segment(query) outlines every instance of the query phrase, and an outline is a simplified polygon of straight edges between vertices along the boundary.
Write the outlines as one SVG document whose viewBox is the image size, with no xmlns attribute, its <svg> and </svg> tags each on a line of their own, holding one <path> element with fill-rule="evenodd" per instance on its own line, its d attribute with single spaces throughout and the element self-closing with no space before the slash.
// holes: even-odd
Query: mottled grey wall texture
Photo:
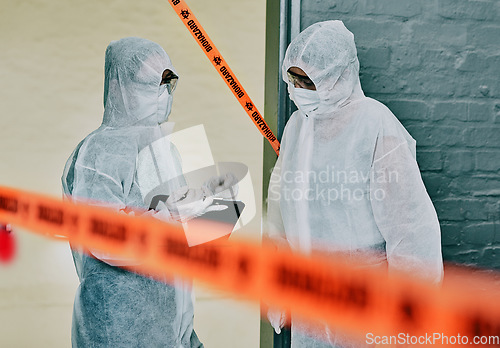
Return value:
<svg viewBox="0 0 500 348">
<path fill-rule="evenodd" d="M 355 35 L 361 67 L 361 83 L 366 95 L 375 98 L 388 106 L 417 141 L 417 158 L 426 187 L 434 203 L 441 223 L 443 255 L 446 261 L 476 265 L 481 267 L 500 269 L 500 0 L 302 0 L 301 29 L 316 22 L 331 19 L 341 19 Z"/>
</svg>

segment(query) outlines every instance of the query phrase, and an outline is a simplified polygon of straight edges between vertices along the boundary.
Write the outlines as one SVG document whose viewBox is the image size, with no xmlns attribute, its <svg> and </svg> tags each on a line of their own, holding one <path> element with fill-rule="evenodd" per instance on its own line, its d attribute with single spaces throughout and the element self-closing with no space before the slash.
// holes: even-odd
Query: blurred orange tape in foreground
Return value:
<svg viewBox="0 0 500 348">
<path fill-rule="evenodd" d="M 443 335 L 478 336 L 500 335 L 500 306 L 498 292 L 492 289 L 482 291 L 481 296 L 477 296 L 478 279 L 468 276 L 452 280 L 439 289 L 413 280 L 401 275 L 388 278 L 384 270 L 374 269 L 362 269 L 351 262 L 347 263 L 339 259 L 310 258 L 287 251 L 278 251 L 271 246 L 232 241 L 226 242 L 223 246 L 213 243 L 189 248 L 182 227 L 162 222 L 153 218 L 129 216 L 109 209 L 63 201 L 40 195 L 0 186 L 0 222 L 11 223 L 48 237 L 66 236 L 72 245 L 103 251 L 122 256 L 135 258 L 141 262 L 136 271 L 150 275 L 177 275 L 200 280 L 214 287 L 244 298 L 270 303 L 277 307 L 291 309 L 304 317 L 327 321 L 333 326 L 361 334 L 390 335 L 405 332 L 415 335 L 438 333 Z M 206 233 L 218 228 L 217 224 L 206 222 L 198 225 L 196 233 Z"/>
<path fill-rule="evenodd" d="M 214 67 L 219 73 L 243 108 L 262 134 L 269 142 L 277 154 L 279 154 L 280 143 L 267 124 L 255 105 L 250 98 L 224 59 L 184 0 L 168 0 L 174 10 L 178 15 L 204 52 Z"/>
</svg>

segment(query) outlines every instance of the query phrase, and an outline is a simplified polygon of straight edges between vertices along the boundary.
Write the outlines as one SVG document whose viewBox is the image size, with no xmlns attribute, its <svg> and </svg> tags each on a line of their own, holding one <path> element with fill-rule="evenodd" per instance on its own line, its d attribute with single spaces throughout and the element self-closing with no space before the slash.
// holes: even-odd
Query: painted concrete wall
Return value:
<svg viewBox="0 0 500 348">
<path fill-rule="evenodd" d="M 60 197 L 61 193 L 60 179 L 65 161 L 79 141 L 102 123 L 102 110 L 104 51 L 109 41 L 128 36 L 138 36 L 150 39 L 162 45 L 170 56 L 180 76 L 170 121 L 176 121 L 176 130 L 200 124 L 204 125 L 216 161 L 239 161 L 249 166 L 254 186 L 258 212 L 260 213 L 262 165 L 262 138 L 176 15 L 167 1 L 97 0 L 82 1 L 40 0 L 7 1 L 0 0 L 0 149 L 0 185 L 12 186 Z M 18 255 L 13 264 L 0 266 L 0 347 L 69 347 L 71 315 L 74 292 L 78 284 L 68 245 L 63 242 L 50 241 L 20 229 L 15 229 L 18 245 Z M 263 108 L 265 28 L 265 0 L 240 1 L 220 0 L 215 3 L 202 0 L 190 0 L 188 3 L 258 107 Z M 195 327 L 206 347 L 257 347 L 259 336 L 259 309 L 257 304 L 237 301 L 226 294 L 212 292 L 203 287 L 197 287 L 197 297 Z M 235 238 L 259 239 L 260 219 L 258 214 L 250 224 L 235 234 Z"/>
<path fill-rule="evenodd" d="M 443 257 L 449 261 L 500 269 L 500 78 L 500 1 L 494 0 L 471 1 L 466 0 L 302 0 L 301 29 L 319 21 L 333 19 L 343 20 L 355 36 L 361 67 L 361 81 L 365 94 L 383 102 L 389 107 L 417 141 L 417 157 L 425 184 L 438 212 L 442 230 Z"/>
</svg>

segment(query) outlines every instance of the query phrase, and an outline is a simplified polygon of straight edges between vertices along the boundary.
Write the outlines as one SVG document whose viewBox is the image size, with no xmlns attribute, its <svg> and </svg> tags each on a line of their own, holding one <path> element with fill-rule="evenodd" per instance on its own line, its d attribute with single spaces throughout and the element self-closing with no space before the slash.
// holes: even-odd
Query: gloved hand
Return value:
<svg viewBox="0 0 500 348">
<path fill-rule="evenodd" d="M 280 334 L 281 330 L 285 325 L 286 321 L 286 313 L 280 310 L 269 308 L 267 313 L 267 317 L 271 325 L 274 329 L 277 334 Z"/>
<path fill-rule="evenodd" d="M 220 176 L 213 177 L 208 180 L 204 183 L 203 187 L 210 191 L 215 198 L 230 199 L 235 199 L 237 195 L 238 191 L 237 179 L 235 175 L 231 173 L 227 173 Z"/>
<path fill-rule="evenodd" d="M 206 188 L 192 189 L 185 186 L 170 195 L 166 202 L 166 206 L 172 217 L 181 222 L 186 222 L 209 211 L 226 209 L 226 207 L 217 207 L 219 206 L 209 207 L 212 204 L 213 200 L 212 192 Z"/>
<path fill-rule="evenodd" d="M 150 213 L 153 217 L 166 222 L 172 222 L 174 219 L 165 203 L 161 200 L 157 205 L 156 210 L 157 211 L 153 210 L 148 211 L 149 215 Z"/>
</svg>

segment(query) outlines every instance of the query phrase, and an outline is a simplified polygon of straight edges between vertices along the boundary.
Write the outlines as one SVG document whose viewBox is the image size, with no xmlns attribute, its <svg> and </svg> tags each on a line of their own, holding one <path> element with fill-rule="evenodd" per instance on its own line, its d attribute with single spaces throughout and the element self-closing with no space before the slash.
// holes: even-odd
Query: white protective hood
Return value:
<svg viewBox="0 0 500 348">
<path fill-rule="evenodd" d="M 159 45 L 146 39 L 131 37 L 112 42 L 107 48 L 105 59 L 104 112 L 103 125 L 110 127 L 143 126 L 155 127 L 166 121 L 166 115 L 158 113 L 159 107 L 158 102 L 160 91 L 160 84 L 164 70 L 168 69 L 177 74 L 167 54 Z"/>
<path fill-rule="evenodd" d="M 307 28 L 294 39 L 287 49 L 282 67 L 283 78 L 288 84 L 287 71 L 290 67 L 300 67 L 314 83 L 320 98 L 320 107 L 312 113 L 319 117 L 328 115 L 350 101 L 364 96 L 360 86 L 359 77 L 359 63 L 353 34 L 346 29 L 341 21 L 329 21 L 316 24 Z"/>
<path fill-rule="evenodd" d="M 375 251 L 366 261 L 367 267 L 387 263 L 390 271 L 398 270 L 436 282 L 441 280 L 443 271 L 441 251 L 440 226 L 432 203 L 423 184 L 415 157 L 416 149 L 414 140 L 387 107 L 363 94 L 359 80 L 359 67 L 353 35 L 340 21 L 327 21 L 314 24 L 299 34 L 288 47 L 282 68 L 284 78 L 288 83 L 286 71 L 291 67 L 300 67 L 315 84 L 320 97 L 320 106 L 307 116 L 300 111 L 295 112 L 286 125 L 281 144 L 281 151 L 271 177 L 268 195 L 267 235 L 277 243 L 304 253 L 323 253 L 340 252 L 347 257 L 366 251 Z M 335 335 L 326 332 L 323 338 L 328 336 L 333 344 Z"/>
</svg>

